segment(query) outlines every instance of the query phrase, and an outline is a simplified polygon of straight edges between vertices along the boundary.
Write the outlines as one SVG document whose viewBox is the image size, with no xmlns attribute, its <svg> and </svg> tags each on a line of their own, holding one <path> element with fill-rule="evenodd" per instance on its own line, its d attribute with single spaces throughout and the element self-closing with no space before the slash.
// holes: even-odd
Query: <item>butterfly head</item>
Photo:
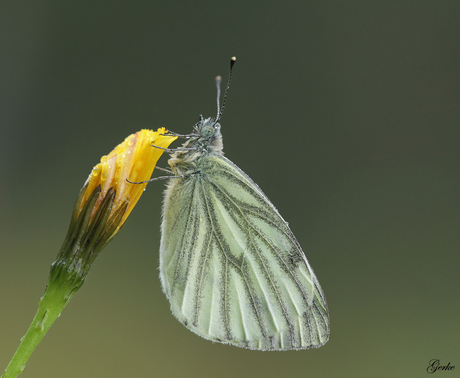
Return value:
<svg viewBox="0 0 460 378">
<path fill-rule="evenodd" d="M 211 153 L 222 153 L 223 145 L 222 141 L 221 126 L 215 119 L 211 118 L 204 119 L 201 115 L 199 121 L 195 124 L 194 131 L 196 136 L 190 140 L 187 147 L 196 147 L 200 149 L 204 152 Z"/>
</svg>

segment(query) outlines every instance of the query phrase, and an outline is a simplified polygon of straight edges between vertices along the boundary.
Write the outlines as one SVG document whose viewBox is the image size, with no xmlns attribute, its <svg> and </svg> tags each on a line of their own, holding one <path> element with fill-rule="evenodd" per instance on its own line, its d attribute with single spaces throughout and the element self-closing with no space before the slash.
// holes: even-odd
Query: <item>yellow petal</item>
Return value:
<svg viewBox="0 0 460 378">
<path fill-rule="evenodd" d="M 164 151 L 151 146 L 153 145 L 167 148 L 178 137 L 166 136 L 162 136 L 167 131 L 163 128 L 159 128 L 156 132 L 149 130 L 142 130 L 129 136 L 111 152 L 107 156 L 103 156 L 100 163 L 94 167 L 85 184 L 86 188 L 85 195 L 80 205 L 80 211 L 95 188 L 100 185 L 101 187 L 101 193 L 94 207 L 92 214 L 94 215 L 105 196 L 110 188 L 114 188 L 116 192 L 113 206 L 112 215 L 123 203 L 128 202 L 128 207 L 118 228 L 121 227 L 137 202 L 142 194 L 147 184 L 132 184 L 126 181 L 138 182 L 149 180 L 152 174 L 154 167 Z"/>
</svg>

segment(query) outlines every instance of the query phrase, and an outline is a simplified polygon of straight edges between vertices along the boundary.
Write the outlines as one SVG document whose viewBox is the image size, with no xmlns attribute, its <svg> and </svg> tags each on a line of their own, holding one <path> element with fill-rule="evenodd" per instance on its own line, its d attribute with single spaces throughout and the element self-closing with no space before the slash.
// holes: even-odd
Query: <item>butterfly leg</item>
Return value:
<svg viewBox="0 0 460 378">
<path fill-rule="evenodd" d="M 179 134 L 168 130 L 166 133 L 160 135 L 167 136 L 174 136 L 182 138 L 188 139 L 192 137 L 199 137 L 199 134 L 192 133 L 190 134 Z"/>
<path fill-rule="evenodd" d="M 157 167 L 159 166 L 155 166 L 155 169 L 157 169 L 168 173 L 172 175 L 175 173 L 171 170 L 172 169 Z"/>
<path fill-rule="evenodd" d="M 125 180 L 128 182 L 132 184 L 141 184 L 148 183 L 153 181 L 170 179 L 171 178 L 183 178 L 184 176 L 182 172 L 177 168 L 179 174 L 178 175 L 162 176 L 154 178 L 144 181 L 138 182 L 134 182 L 127 179 Z M 158 167 L 154 167 L 157 169 L 168 172 L 168 173 L 173 174 L 173 171 L 172 171 L 168 169 Z"/>
<path fill-rule="evenodd" d="M 161 147 L 157 146 L 153 144 L 150 145 L 155 148 L 161 149 L 169 153 L 179 152 L 186 151 L 190 151 L 197 150 L 197 148 L 177 148 L 173 149 Z"/>
</svg>

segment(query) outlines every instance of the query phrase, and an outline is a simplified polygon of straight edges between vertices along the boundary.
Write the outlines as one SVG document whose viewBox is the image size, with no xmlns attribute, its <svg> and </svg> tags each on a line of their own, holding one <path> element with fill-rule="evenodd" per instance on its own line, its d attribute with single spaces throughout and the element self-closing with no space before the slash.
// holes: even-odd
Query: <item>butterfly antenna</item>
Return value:
<svg viewBox="0 0 460 378">
<path fill-rule="evenodd" d="M 221 76 L 218 76 L 214 79 L 216 80 L 217 98 L 217 114 L 216 119 L 218 119 L 220 111 L 220 104 L 221 86 Z"/>
<path fill-rule="evenodd" d="M 232 77 L 232 70 L 234 65 L 236 61 L 236 57 L 232 57 L 230 63 L 230 65 L 229 76 L 222 103 L 222 107 L 219 107 L 220 103 L 220 87 L 221 77 L 219 76 L 216 77 L 217 95 L 217 114 L 215 123 L 217 123 L 220 119 L 222 115 L 224 110 L 227 97 L 227 95 L 230 85 Z"/>
</svg>

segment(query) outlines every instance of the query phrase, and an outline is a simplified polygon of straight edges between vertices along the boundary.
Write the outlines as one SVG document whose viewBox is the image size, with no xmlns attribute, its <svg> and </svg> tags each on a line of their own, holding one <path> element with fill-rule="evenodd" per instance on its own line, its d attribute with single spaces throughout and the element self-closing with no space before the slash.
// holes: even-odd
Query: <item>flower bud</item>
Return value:
<svg viewBox="0 0 460 378">
<path fill-rule="evenodd" d="M 107 156 L 103 156 L 100 163 L 95 166 L 85 183 L 75 205 L 67 235 L 58 256 L 51 269 L 50 279 L 73 281 L 76 286 L 75 291 L 82 285 L 92 264 L 99 253 L 118 232 L 126 220 L 142 194 L 147 184 L 134 184 L 127 181 L 137 182 L 144 181 L 149 179 L 158 160 L 164 151 L 151 145 L 167 148 L 177 137 L 161 135 L 167 131 L 162 128 L 155 132 L 148 130 L 143 130 L 129 136 L 111 152 Z"/>
</svg>

